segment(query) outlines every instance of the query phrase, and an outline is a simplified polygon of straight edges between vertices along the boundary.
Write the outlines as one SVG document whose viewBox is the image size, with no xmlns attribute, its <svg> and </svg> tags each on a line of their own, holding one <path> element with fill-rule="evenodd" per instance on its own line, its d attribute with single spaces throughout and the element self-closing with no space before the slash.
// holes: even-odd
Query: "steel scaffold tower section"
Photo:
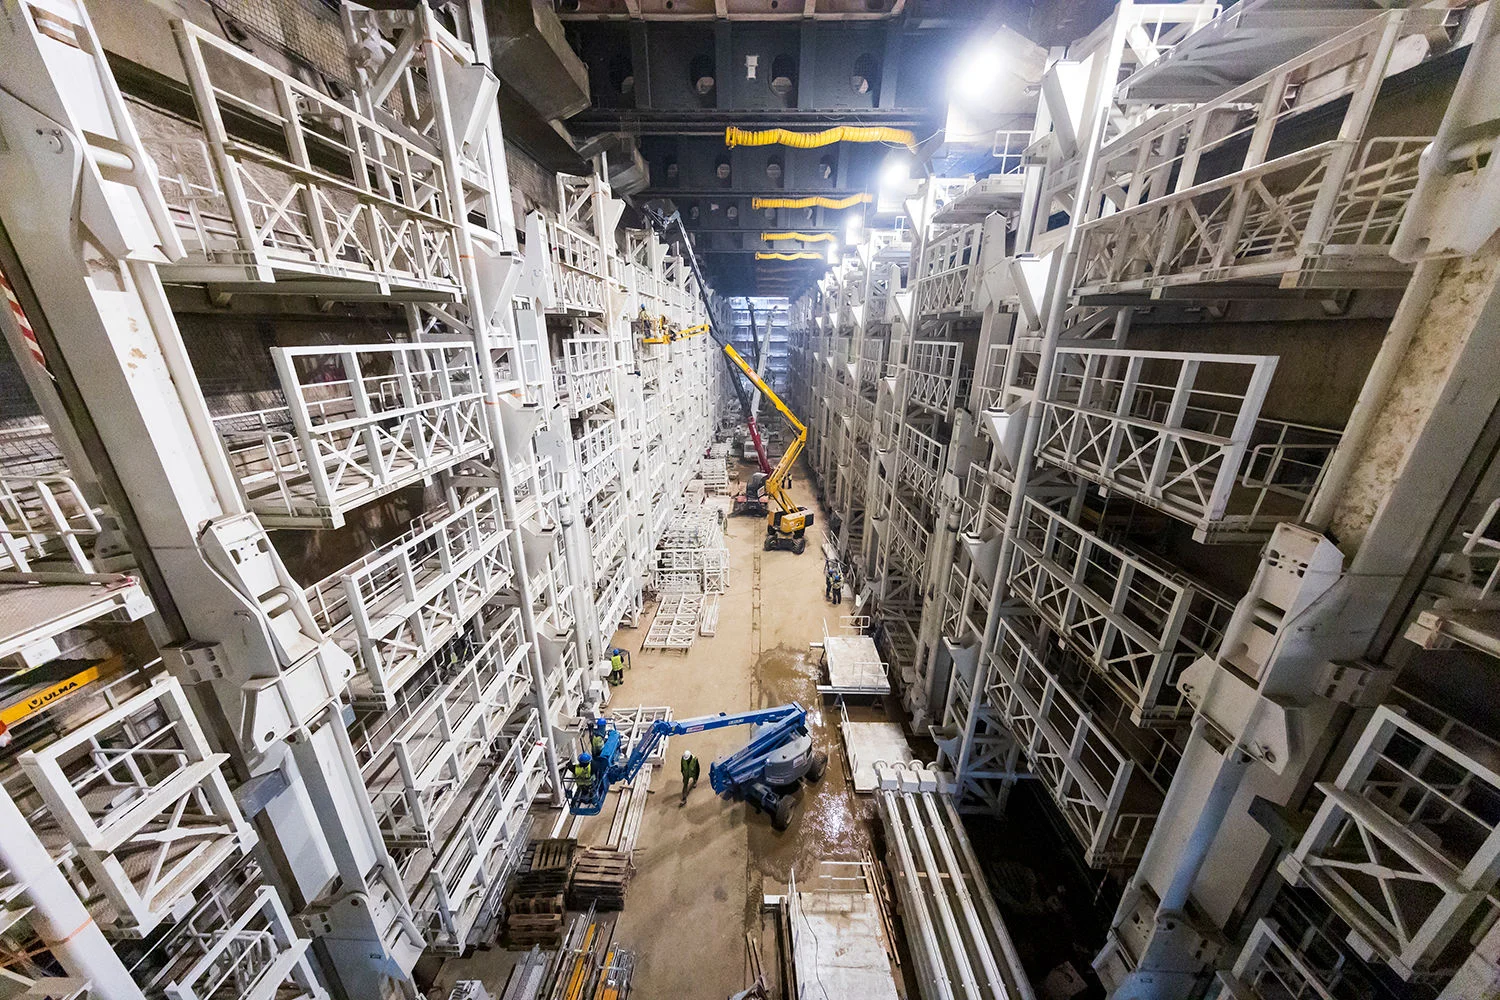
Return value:
<svg viewBox="0 0 1500 1000">
<path fill-rule="evenodd" d="M 654 618 L 642 643 L 642 649 L 688 650 L 698 634 L 700 619 L 705 599 L 703 594 L 669 593 L 661 596 Z"/>
<path fill-rule="evenodd" d="M 50 737 L 7 714 L 24 769 L 6 774 L 5 922 L 13 938 L 37 931 L 65 970 L 106 1000 L 152 994 L 323 998 L 319 975 L 342 997 L 403 990 L 422 950 L 462 954 L 494 913 L 525 836 L 525 811 L 556 769 L 550 730 L 589 665 L 567 639 L 595 565 L 557 537 L 564 484 L 579 477 L 573 454 L 539 454 L 540 414 L 555 394 L 582 413 L 611 399 L 636 360 L 622 321 L 645 306 L 687 328 L 702 314 L 694 287 L 654 237 L 632 238 L 645 254 L 628 262 L 613 253 L 614 206 L 602 202 L 595 243 L 558 249 L 575 313 L 619 298 L 621 315 L 559 356 L 566 384 L 557 386 L 539 307 L 550 291 L 522 282 L 516 236 L 482 10 L 460 7 L 442 24 L 427 10 L 316 13 L 355 56 L 331 75 L 354 86 L 338 99 L 193 23 L 171 24 L 196 114 L 168 123 L 120 93 L 85 9 L 66 0 L 10 19 L 0 125 L 8 135 L 46 120 L 56 144 L 0 152 L 6 232 L 52 201 L 89 207 L 53 212 L 46 233 L 4 250 L 1 263 L 20 295 L 3 320 L 8 343 L 21 309 L 47 346 L 20 361 L 73 372 L 83 399 L 111 405 L 91 414 L 144 548 L 129 552 L 45 373 L 29 381 L 55 427 L 8 426 L 0 446 L 0 557 L 8 571 L 31 575 L 9 606 L 86 592 L 92 605 L 6 633 L 31 664 L 142 633 L 128 622 L 158 607 L 167 646 L 154 664 L 115 654 L 42 696 Z M 200 386 L 161 283 L 211 284 L 231 313 L 242 296 L 294 294 L 335 302 L 392 302 L 385 343 L 346 343 L 331 331 L 317 347 L 271 348 L 269 386 Z M 293 579 L 263 528 L 326 529 L 410 486 L 425 486 L 424 508 L 393 538 L 309 587 Z M 711 414 L 704 350 L 687 343 L 657 378 L 671 380 L 671 453 L 660 474 L 678 489 L 705 442 Z M 92 924 L 70 937 L 87 900 L 96 925 L 129 936 L 153 932 L 153 947 L 129 969 Z M 263 872 L 243 854 L 255 840 L 224 775 L 256 812 L 275 867 Z M 83 242 L 111 268 L 84 273 L 72 248 Z M 607 584 L 615 617 L 631 598 L 620 571 Z M 52 170 L 56 153 L 80 154 L 81 173 Z M 632 543 L 638 581 L 655 540 Z M 200 727 L 183 688 L 214 710 Z M 306 899 L 294 930 L 282 898 Z M 559 235 L 578 219 L 543 220 Z"/>
</svg>

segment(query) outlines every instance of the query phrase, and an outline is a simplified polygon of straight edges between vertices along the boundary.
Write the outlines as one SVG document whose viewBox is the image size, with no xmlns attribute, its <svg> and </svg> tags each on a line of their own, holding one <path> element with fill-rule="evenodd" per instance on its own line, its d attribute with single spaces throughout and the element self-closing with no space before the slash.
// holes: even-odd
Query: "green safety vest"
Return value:
<svg viewBox="0 0 1500 1000">
<path fill-rule="evenodd" d="M 681 769 L 684 780 L 690 780 L 699 777 L 700 771 L 700 765 L 698 759 L 694 756 L 681 760 Z"/>
<path fill-rule="evenodd" d="M 580 784 L 590 784 L 592 781 L 592 769 L 591 765 L 579 764 L 575 764 L 575 780 Z"/>
<path fill-rule="evenodd" d="M 616 654 L 611 657 L 612 670 L 618 672 L 623 668 L 623 658 L 618 654 Z"/>
</svg>

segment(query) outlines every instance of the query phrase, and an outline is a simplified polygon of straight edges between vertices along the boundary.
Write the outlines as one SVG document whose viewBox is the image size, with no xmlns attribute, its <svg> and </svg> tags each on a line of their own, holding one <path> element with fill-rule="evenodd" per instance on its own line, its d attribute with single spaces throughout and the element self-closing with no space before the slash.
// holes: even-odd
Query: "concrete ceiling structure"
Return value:
<svg viewBox="0 0 1500 1000">
<path fill-rule="evenodd" d="M 845 198 L 870 193 L 892 144 L 839 142 L 811 149 L 774 145 L 725 145 L 726 128 L 813 132 L 841 125 L 880 126 L 912 132 L 924 157 L 943 147 L 948 78 L 967 37 L 1008 24 L 1027 26 L 1036 14 L 1032 0 L 928 0 L 919 4 L 893 0 L 808 0 L 565 0 L 556 7 L 569 43 L 587 67 L 591 106 L 568 119 L 565 126 L 583 151 L 608 154 L 615 191 L 680 212 L 712 284 L 724 294 L 793 294 L 824 273 L 825 260 L 757 260 L 756 253 L 827 253 L 828 241 L 763 240 L 762 233 L 790 232 L 842 238 L 851 215 L 866 208 L 758 207 L 753 199 Z M 1018 100 L 1013 121 L 1028 127 L 1031 119 Z"/>
</svg>

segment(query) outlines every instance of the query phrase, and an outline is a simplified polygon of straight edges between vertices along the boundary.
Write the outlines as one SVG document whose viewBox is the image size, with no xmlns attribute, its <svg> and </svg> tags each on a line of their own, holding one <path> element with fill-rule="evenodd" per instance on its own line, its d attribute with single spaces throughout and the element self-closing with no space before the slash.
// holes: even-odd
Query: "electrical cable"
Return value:
<svg viewBox="0 0 1500 1000">
<path fill-rule="evenodd" d="M 789 253 L 775 252 L 755 252 L 755 260 L 769 260 L 789 262 L 793 261 L 810 260 L 826 261 L 826 256 L 820 253 L 807 251 Z"/>
</svg>

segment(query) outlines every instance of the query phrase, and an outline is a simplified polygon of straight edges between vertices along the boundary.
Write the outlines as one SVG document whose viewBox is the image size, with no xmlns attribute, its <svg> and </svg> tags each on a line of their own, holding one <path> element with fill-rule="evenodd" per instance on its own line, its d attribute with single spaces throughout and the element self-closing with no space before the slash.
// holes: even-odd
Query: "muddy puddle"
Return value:
<svg viewBox="0 0 1500 1000">
<path fill-rule="evenodd" d="M 784 883 L 795 868 L 800 878 L 813 878 L 821 860 L 856 860 L 871 846 L 870 825 L 876 821 L 873 802 L 856 796 L 845 772 L 844 756 L 838 728 L 838 707 L 832 703 L 825 704 L 817 689 L 819 668 L 816 650 L 780 645 L 764 652 L 755 666 L 763 705 L 770 706 L 795 701 L 807 708 L 809 727 L 816 748 L 829 755 L 829 766 L 822 780 L 812 785 L 804 783 L 796 794 L 799 800 L 792 823 L 786 831 L 775 832 L 766 817 L 755 814 L 747 816 L 751 867 L 762 875 Z"/>
</svg>

